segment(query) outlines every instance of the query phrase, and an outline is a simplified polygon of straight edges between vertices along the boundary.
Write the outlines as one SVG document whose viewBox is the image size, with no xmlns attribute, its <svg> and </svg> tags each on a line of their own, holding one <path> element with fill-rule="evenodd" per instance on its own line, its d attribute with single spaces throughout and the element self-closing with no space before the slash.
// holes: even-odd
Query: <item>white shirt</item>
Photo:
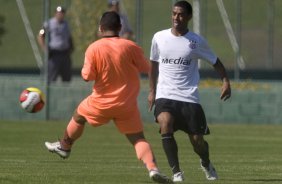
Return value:
<svg viewBox="0 0 282 184">
<path fill-rule="evenodd" d="M 156 99 L 163 98 L 187 102 L 195 103 L 199 103 L 198 83 L 199 83 L 198 59 L 202 59 L 211 63 L 212 64 L 216 64 L 217 57 L 212 51 L 208 45 L 204 38 L 192 32 L 189 32 L 182 36 L 176 36 L 171 33 L 171 29 L 165 29 L 167 30 L 160 31 L 155 34 L 152 40 L 150 59 L 152 61 L 159 62 L 159 73 L 156 96 Z"/>
</svg>

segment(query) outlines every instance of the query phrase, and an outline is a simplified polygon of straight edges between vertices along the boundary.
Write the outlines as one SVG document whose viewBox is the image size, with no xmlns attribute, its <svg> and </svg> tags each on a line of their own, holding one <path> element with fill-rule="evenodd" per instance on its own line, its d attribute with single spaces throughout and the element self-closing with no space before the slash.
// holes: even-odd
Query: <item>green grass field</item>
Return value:
<svg viewBox="0 0 282 184">
<path fill-rule="evenodd" d="M 56 155 L 50 153 L 44 149 L 44 140 L 53 141 L 60 137 L 66 124 L 62 122 L 16 122 L 0 121 L 0 138 L 1 142 L 0 153 L 0 184 L 7 184 L 13 183 L 28 184 L 65 184 L 91 183 L 100 184 L 127 184 L 152 183 L 149 178 L 141 162 L 136 159 L 134 151 L 122 134 L 119 134 L 112 124 L 103 127 L 97 128 L 86 127 L 84 134 L 76 143 L 73 148 L 71 157 L 65 161 Z M 199 166 L 199 159 L 193 152 L 189 142 L 184 134 L 180 132 L 176 134 L 179 145 L 179 155 L 182 168 L 185 172 L 186 179 L 184 183 L 190 184 L 203 184 L 207 183 L 230 184 L 250 184 L 281 183 L 282 179 L 281 138 L 282 126 L 274 125 L 255 125 L 233 124 L 231 125 L 215 124 L 210 125 L 212 134 L 206 137 L 210 144 L 211 159 L 216 167 L 220 178 L 218 181 L 210 182 L 205 179 L 204 175 Z M 157 158 L 159 166 L 164 173 L 171 175 L 168 165 L 161 147 L 157 124 L 145 124 L 146 137 L 151 143 Z"/>
</svg>

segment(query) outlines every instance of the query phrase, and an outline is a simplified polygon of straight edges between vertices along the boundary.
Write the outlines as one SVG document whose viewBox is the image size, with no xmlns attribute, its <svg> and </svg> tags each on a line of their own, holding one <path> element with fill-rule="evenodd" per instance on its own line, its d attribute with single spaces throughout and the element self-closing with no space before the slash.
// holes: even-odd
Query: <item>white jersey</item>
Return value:
<svg viewBox="0 0 282 184">
<path fill-rule="evenodd" d="M 165 29 L 167 30 L 160 31 L 155 34 L 152 40 L 150 59 L 152 61 L 159 62 L 159 73 L 156 96 L 156 99 L 163 98 L 186 102 L 199 103 L 198 85 L 199 81 L 198 59 L 202 59 L 208 61 L 212 64 L 216 64 L 217 57 L 212 51 L 208 45 L 204 38 L 192 32 L 189 32 L 182 36 L 176 36 L 172 34 L 171 29 Z"/>
</svg>

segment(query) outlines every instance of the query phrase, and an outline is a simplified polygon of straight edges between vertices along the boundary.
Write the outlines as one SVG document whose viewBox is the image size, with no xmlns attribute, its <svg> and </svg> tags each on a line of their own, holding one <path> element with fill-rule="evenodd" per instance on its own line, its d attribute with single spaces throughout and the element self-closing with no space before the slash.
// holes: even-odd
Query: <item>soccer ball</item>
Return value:
<svg viewBox="0 0 282 184">
<path fill-rule="evenodd" d="M 19 100 L 20 102 L 21 107 L 26 111 L 30 113 L 35 113 L 40 111 L 44 106 L 45 102 L 44 95 L 40 89 L 34 87 L 30 87 L 28 88 L 27 88 L 21 92 Z"/>
</svg>

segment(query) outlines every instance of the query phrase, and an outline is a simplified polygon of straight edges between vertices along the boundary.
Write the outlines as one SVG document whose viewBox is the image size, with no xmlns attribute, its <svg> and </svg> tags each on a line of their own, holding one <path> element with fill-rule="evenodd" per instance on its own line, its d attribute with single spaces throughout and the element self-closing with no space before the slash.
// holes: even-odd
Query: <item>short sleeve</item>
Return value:
<svg viewBox="0 0 282 184">
<path fill-rule="evenodd" d="M 198 52 L 197 52 L 200 58 L 210 62 L 211 64 L 215 64 L 217 59 L 217 57 L 213 51 L 212 51 L 207 42 L 203 37 L 200 37 L 199 48 L 198 47 Z"/>
<path fill-rule="evenodd" d="M 159 50 L 158 45 L 156 40 L 156 36 L 155 34 L 152 40 L 150 54 L 150 60 L 153 61 L 158 61 L 159 59 Z"/>
<path fill-rule="evenodd" d="M 146 73 L 150 72 L 149 71 L 149 64 L 147 58 L 146 58 L 142 49 L 142 48 L 137 45 L 134 45 L 134 48 L 132 49 L 134 54 L 133 58 L 134 60 L 134 62 L 137 67 L 139 72 Z"/>
</svg>

